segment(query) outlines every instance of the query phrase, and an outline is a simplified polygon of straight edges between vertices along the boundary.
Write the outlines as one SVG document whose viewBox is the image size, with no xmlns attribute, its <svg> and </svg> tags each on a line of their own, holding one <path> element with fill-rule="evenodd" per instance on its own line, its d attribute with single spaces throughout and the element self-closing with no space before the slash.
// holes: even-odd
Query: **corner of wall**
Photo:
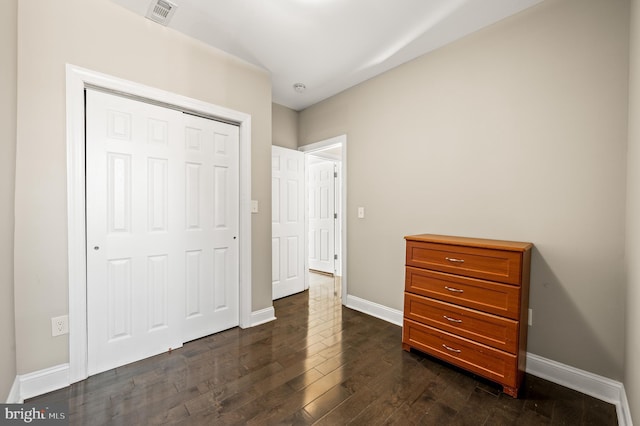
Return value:
<svg viewBox="0 0 640 426">
<path fill-rule="evenodd" d="M 0 56 L 4 59 L 0 65 L 0 93 L 4 93 L 0 100 L 0 157 L 0 292 L 3 296 L 0 301 L 0 338 L 2 342 L 0 349 L 0 395 L 4 396 L 8 394 L 11 399 L 14 387 L 10 385 L 16 374 L 15 314 L 14 301 L 14 263 L 15 189 L 17 93 L 17 0 L 10 0 L 4 3 L 4 12 L 0 17 Z"/>
</svg>

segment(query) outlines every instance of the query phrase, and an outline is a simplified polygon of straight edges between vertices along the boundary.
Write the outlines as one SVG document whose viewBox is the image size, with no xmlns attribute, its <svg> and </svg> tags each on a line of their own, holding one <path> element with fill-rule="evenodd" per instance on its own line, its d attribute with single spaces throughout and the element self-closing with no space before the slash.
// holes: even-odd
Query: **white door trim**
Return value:
<svg viewBox="0 0 640 426">
<path fill-rule="evenodd" d="M 345 134 L 297 148 L 306 154 L 327 148 L 334 145 L 341 144 L 342 154 L 341 163 L 342 161 L 342 174 L 341 179 L 342 189 L 341 194 L 342 198 L 341 207 L 342 213 L 340 218 L 342 235 L 341 242 L 341 253 L 342 257 L 341 261 L 342 275 L 341 281 L 342 303 L 343 305 L 347 303 L 348 268 L 347 265 L 347 172 L 347 135 Z M 305 287 L 309 288 L 308 259 L 309 254 L 308 251 L 308 231 L 309 227 L 307 214 L 305 226 L 305 245 L 306 249 L 305 262 Z M 308 194 L 305 193 L 305 199 L 308 200 Z"/>
<path fill-rule="evenodd" d="M 251 327 L 251 305 L 251 116 L 247 114 L 107 75 L 68 64 L 66 69 L 67 155 L 67 186 L 69 305 L 69 382 L 73 383 L 87 378 L 87 316 L 86 293 L 86 241 L 85 218 L 85 167 L 84 90 L 87 85 L 132 95 L 171 105 L 238 124 L 240 128 L 240 194 L 239 253 L 240 327 Z"/>
</svg>

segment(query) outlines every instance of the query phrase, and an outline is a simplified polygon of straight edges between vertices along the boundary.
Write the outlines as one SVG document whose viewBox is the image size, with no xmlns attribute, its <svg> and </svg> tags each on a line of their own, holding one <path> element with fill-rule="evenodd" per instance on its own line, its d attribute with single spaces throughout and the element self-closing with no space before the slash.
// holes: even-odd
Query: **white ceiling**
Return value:
<svg viewBox="0 0 640 426">
<path fill-rule="evenodd" d="M 296 110 L 301 110 L 372 77 L 543 1 L 539 0 L 169 0 L 177 6 L 168 26 L 265 69 L 270 72 L 272 79 L 273 101 Z M 152 0 L 111 0 L 144 17 Z M 293 90 L 293 85 L 300 82 L 306 85 L 306 91 L 299 93 Z"/>
</svg>

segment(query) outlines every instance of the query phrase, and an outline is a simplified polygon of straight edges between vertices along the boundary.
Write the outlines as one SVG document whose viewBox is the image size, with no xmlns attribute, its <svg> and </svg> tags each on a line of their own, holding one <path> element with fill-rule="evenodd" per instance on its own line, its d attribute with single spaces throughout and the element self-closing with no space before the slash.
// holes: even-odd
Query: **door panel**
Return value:
<svg viewBox="0 0 640 426">
<path fill-rule="evenodd" d="M 308 177 L 309 215 L 309 269 L 335 274 L 335 216 L 335 183 L 334 179 L 335 165 L 330 161 L 309 164 Z"/>
<path fill-rule="evenodd" d="M 180 247 L 173 243 L 174 236 L 168 231 L 178 225 L 180 218 L 170 216 L 168 210 L 169 200 L 179 197 L 176 184 L 170 184 L 176 176 L 170 174 L 178 151 L 168 141 L 180 138 L 179 131 L 167 124 L 182 114 L 174 111 L 95 91 L 87 91 L 86 154 L 87 246 L 88 362 L 89 374 L 94 374 L 181 346 L 179 330 L 180 314 L 170 306 L 174 303 L 182 305 L 180 287 L 172 284 L 178 282 L 180 277 L 179 268 L 169 268 L 180 256 Z"/>
<path fill-rule="evenodd" d="M 184 166 L 186 183 L 188 218 L 185 234 L 187 259 L 188 308 L 184 321 L 183 341 L 193 340 L 237 325 L 239 321 L 238 249 L 239 161 L 239 127 L 185 114 L 185 153 Z"/>
<path fill-rule="evenodd" d="M 304 154 L 298 151 L 272 146 L 272 293 L 273 299 L 284 297 L 304 290 L 304 219 Z"/>
</svg>

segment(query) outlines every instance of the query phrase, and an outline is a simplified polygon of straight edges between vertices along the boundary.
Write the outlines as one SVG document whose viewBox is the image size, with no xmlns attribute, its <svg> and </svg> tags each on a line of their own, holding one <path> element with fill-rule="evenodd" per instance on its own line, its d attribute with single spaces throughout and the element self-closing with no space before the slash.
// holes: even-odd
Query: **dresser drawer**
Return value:
<svg viewBox="0 0 640 426">
<path fill-rule="evenodd" d="M 468 247 L 446 244 L 442 244 L 408 240 L 406 247 L 406 265 L 429 269 L 472 277 L 519 285 L 521 278 L 521 261 L 522 253 L 517 251 L 511 251 L 473 247 Z"/>
<path fill-rule="evenodd" d="M 407 266 L 405 274 L 405 291 L 452 303 L 517 320 L 519 319 L 520 309 L 520 288 L 515 286 L 464 277 L 433 271 L 411 267 Z"/>
<path fill-rule="evenodd" d="M 419 322 L 493 347 L 511 353 L 516 353 L 518 334 L 518 322 L 513 320 L 477 311 L 405 292 L 404 313 L 405 317 Z"/>
<path fill-rule="evenodd" d="M 516 387 L 517 377 L 517 356 L 454 335 L 410 320 L 405 318 L 403 325 L 403 342 L 411 347 L 432 355 L 443 360 L 489 379 L 497 381 L 507 386 Z"/>
</svg>

